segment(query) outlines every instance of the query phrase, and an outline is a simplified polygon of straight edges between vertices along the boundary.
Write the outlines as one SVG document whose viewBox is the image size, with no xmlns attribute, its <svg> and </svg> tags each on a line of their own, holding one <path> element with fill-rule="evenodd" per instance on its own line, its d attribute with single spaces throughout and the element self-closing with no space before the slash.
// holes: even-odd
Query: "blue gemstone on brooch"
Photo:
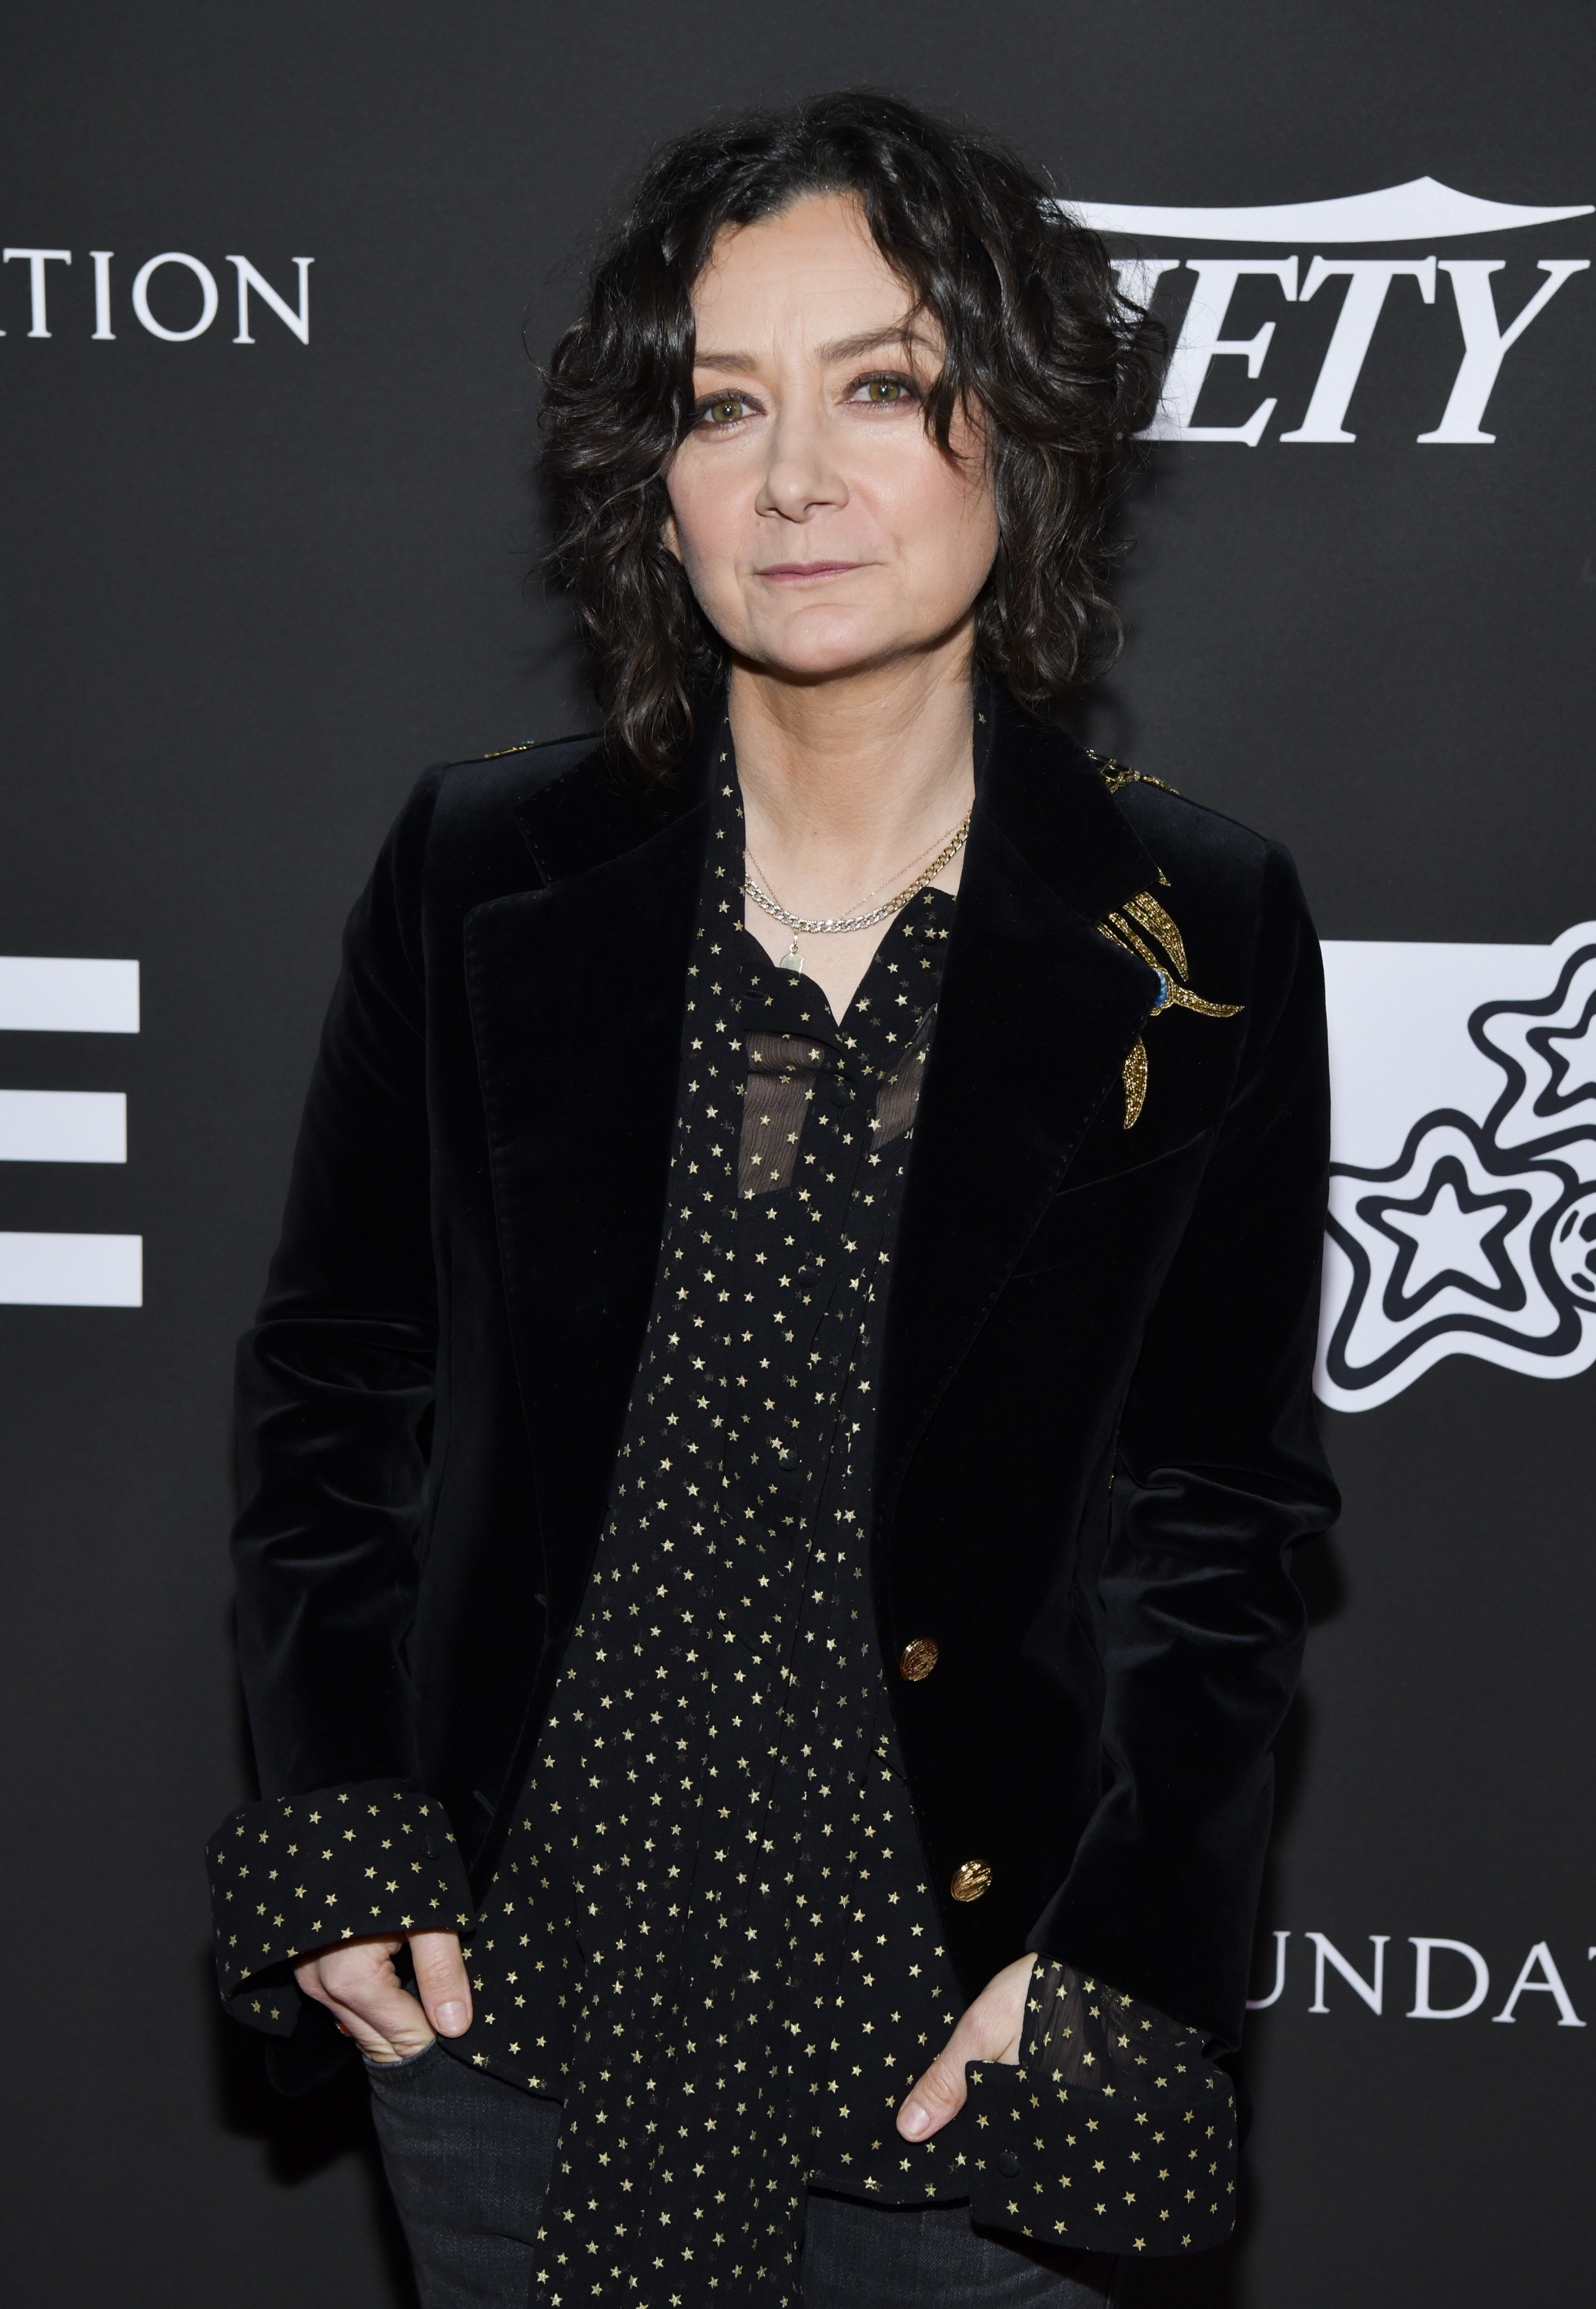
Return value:
<svg viewBox="0 0 1596 2309">
<path fill-rule="evenodd" d="M 1168 1006 L 1170 999 L 1170 982 L 1167 973 L 1160 968 L 1156 971 L 1159 981 L 1159 997 L 1150 1015 L 1156 1016 Z"/>
</svg>

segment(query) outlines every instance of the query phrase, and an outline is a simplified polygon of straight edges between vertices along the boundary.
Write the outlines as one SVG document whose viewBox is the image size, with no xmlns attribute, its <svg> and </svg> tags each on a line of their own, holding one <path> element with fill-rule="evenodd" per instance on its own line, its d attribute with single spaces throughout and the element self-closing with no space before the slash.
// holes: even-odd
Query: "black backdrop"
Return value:
<svg viewBox="0 0 1596 2309">
<path fill-rule="evenodd" d="M 1211 206 L 1316 201 L 1431 177 L 1471 195 L 1545 209 L 1596 197 L 1589 13 L 1572 0 L 1338 4 L 1012 0 L 1004 10 L 677 5 L 146 4 L 58 0 L 12 18 L 5 38 L 0 225 L 7 249 L 40 249 L 48 337 L 31 335 L 30 258 L 0 266 L 8 653 L 0 946 L 10 956 L 137 957 L 144 992 L 139 1034 L 46 1031 L 39 1009 L 0 1007 L 0 1090 L 125 1092 L 126 1163 L 8 1159 L 0 1172 L 0 1271 L 22 1272 L 40 1233 L 142 1236 L 143 1306 L 0 1304 L 4 1459 L 4 2292 L 14 2304 L 367 2309 L 408 2298 L 356 2100 L 278 2105 L 219 2017 L 207 1977 L 200 1839 L 248 1782 L 229 1654 L 229 1354 L 261 1283 L 341 920 L 410 779 L 427 762 L 589 723 L 559 611 L 523 589 L 535 357 L 567 315 L 596 225 L 651 142 L 718 105 L 867 80 L 965 112 L 1016 138 L 1081 201 Z M 1238 2244 L 1199 2270 L 1142 2269 L 1130 2298 L 1304 2309 L 1584 2298 L 1596 1971 L 1589 1824 L 1592 1387 L 1574 1355 L 1535 1376 L 1453 1353 L 1372 1408 L 1325 1414 L 1347 1513 L 1301 1568 L 1317 1624 L 1305 1691 L 1283 1744 L 1281 1824 L 1260 1936 L 1259 1998 L 1285 1932 L 1284 1988 L 1250 2032 L 1261 2117 Z M 1096 742 L 1290 842 L 1327 938 L 1541 947 L 1588 914 L 1593 802 L 1583 684 L 1596 596 L 1590 410 L 1596 273 L 1572 273 L 1505 359 L 1480 444 L 1428 444 L 1463 350 L 1452 274 L 1430 304 L 1395 281 L 1338 445 L 1293 444 L 1342 292 L 1289 303 L 1276 277 L 1241 280 L 1222 335 L 1281 324 L 1255 384 L 1235 356 L 1214 362 L 1198 416 L 1220 427 L 1280 399 L 1260 445 L 1170 445 L 1137 504 L 1129 655 L 1086 719 Z M 1596 217 L 1393 243 L 1393 256 L 1489 261 L 1504 325 L 1559 261 L 1596 255 Z M 217 281 L 219 317 L 184 341 L 151 333 L 131 296 L 139 269 L 168 251 L 194 257 Z M 1490 1995 L 1448 2026 L 1412 2020 L 1417 1935 L 1480 1950 Z M 1292 239 L 1143 238 L 1154 253 L 1354 257 L 1307 226 Z M 237 255 L 299 316 L 296 256 L 311 264 L 307 343 L 255 292 L 251 345 L 237 344 Z M 201 276 L 168 265 L 147 286 L 149 317 L 175 333 L 203 318 Z M 1380 2012 L 1329 1962 L 1315 2013 L 1315 1931 L 1366 1977 L 1386 1935 Z M 27 1154 L 30 1124 L 88 1111 L 0 1098 L 0 1151 Z M 1466 2000 L 1469 1959 L 1439 1952 L 1434 2002 Z M 1419 1000 L 1391 1048 L 1420 1051 L 1436 1021 Z M 1511 2024 L 1494 2024 L 1538 1942 Z M 109 304 L 96 336 L 96 250 Z"/>
</svg>

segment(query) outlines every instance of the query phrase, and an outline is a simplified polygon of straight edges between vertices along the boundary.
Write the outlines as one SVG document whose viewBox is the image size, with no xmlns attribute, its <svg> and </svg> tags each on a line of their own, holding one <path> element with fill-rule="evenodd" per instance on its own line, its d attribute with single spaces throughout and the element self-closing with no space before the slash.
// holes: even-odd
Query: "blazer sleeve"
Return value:
<svg viewBox="0 0 1596 2309">
<path fill-rule="evenodd" d="M 1298 1680 L 1307 1619 L 1287 1551 L 1333 1521 L 1340 1503 L 1318 1439 L 1312 1397 L 1329 1150 L 1329 1094 L 1321 954 L 1288 856 L 1272 847 L 1264 865 L 1247 1049 L 1195 1207 L 1151 1317 L 1121 1419 L 1109 1493 L 1109 1530 L 1099 1582 L 1106 1647 L 1102 1792 L 1064 1884 L 1040 1921 L 1038 1943 L 1232 2047 L 1239 2043 L 1254 1923 L 1272 1809 L 1272 1746 Z"/>
<path fill-rule="evenodd" d="M 385 843 L 346 930 L 343 957 L 304 1111 L 281 1235 L 257 1320 L 238 1350 L 237 1395 L 238 1516 L 234 1533 L 239 1661 L 263 1800 L 224 1822 L 210 1846 L 223 1991 L 239 2017 L 254 2018 L 239 1996 L 245 1980 L 323 1940 L 400 1927 L 400 1919 L 453 1925 L 470 1911 L 463 1869 L 439 1805 L 420 1788 L 415 1697 L 404 1658 L 418 1585 L 437 1336 L 437 1306 L 431 1231 L 421 879 L 439 772 L 423 778 Z M 401 1847 L 427 1863 L 421 1872 L 396 1864 Z"/>
</svg>

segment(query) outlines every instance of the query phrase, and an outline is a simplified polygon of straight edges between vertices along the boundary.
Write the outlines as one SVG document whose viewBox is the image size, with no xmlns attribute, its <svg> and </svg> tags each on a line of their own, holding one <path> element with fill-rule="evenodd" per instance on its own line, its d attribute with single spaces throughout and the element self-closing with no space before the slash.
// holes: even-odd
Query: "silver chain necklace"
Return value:
<svg viewBox="0 0 1596 2309">
<path fill-rule="evenodd" d="M 778 958 L 778 966 L 797 974 L 803 967 L 796 935 L 842 935 L 868 928 L 903 909 L 915 896 L 949 866 L 964 845 L 969 834 L 971 813 L 967 813 L 940 852 L 905 888 L 876 908 L 851 917 L 813 919 L 798 916 L 783 907 L 746 874 L 742 894 L 795 934 L 789 951 Z"/>
</svg>

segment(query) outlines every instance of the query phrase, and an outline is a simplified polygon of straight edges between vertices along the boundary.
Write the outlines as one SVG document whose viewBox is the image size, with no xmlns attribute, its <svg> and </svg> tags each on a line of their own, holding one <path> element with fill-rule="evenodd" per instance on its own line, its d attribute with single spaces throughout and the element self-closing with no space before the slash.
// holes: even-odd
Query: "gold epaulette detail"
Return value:
<svg viewBox="0 0 1596 2309">
<path fill-rule="evenodd" d="M 488 751 L 474 758 L 483 760 L 504 758 L 520 752 L 537 749 L 545 746 L 573 742 L 576 738 L 596 741 L 597 733 L 585 731 L 568 734 L 563 738 L 527 740 L 504 748 Z"/>
<path fill-rule="evenodd" d="M 1190 973 L 1186 948 L 1179 930 L 1162 904 L 1149 892 L 1135 893 L 1096 924 L 1100 934 L 1153 969 L 1160 982 L 1160 996 L 1149 1015 L 1150 1020 L 1169 1008 L 1180 1008 L 1203 1017 L 1223 1019 L 1237 1016 L 1244 1005 L 1215 1003 L 1195 995 L 1185 982 Z M 1125 1095 L 1124 1129 L 1132 1129 L 1141 1113 L 1146 1096 L 1149 1068 L 1145 1045 L 1139 1035 L 1121 1067 Z"/>
<path fill-rule="evenodd" d="M 1163 780 L 1120 764 L 1116 757 L 1104 757 L 1089 748 L 1084 749 L 1102 776 L 1110 793 L 1116 792 L 1124 785 L 1133 783 L 1143 783 L 1178 797 L 1179 791 Z"/>
</svg>

